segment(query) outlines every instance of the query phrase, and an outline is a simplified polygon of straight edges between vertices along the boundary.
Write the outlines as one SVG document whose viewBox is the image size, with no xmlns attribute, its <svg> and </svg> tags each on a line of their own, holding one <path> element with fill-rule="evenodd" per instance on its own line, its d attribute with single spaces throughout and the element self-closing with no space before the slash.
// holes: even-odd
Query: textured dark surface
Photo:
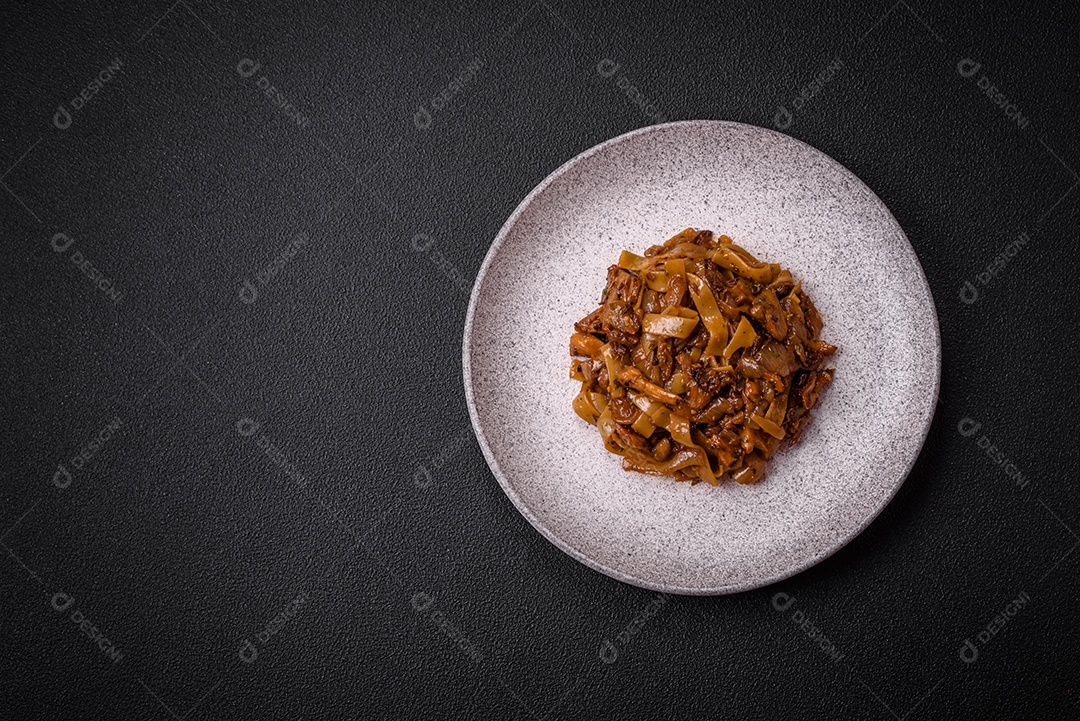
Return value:
<svg viewBox="0 0 1080 721">
<path fill-rule="evenodd" d="M 1077 437 L 1070 413 L 1076 397 L 1076 119 L 1079 70 L 1076 9 L 1022 7 L 1009 13 L 899 2 L 774 9 L 759 4 L 580 8 L 564 2 L 479 6 L 236 5 L 168 0 L 118 8 L 19 3 L 4 8 L 0 220 L 3 231 L 3 478 L 0 513 L 3 601 L 0 718 L 103 718 L 630 717 L 773 718 L 796 707 L 805 718 L 1080 717 Z M 484 463 L 467 422 L 459 356 L 468 287 L 496 231 L 525 193 L 562 162 L 604 139 L 660 119 L 721 118 L 763 125 L 786 124 L 780 105 L 792 112 L 787 132 L 830 154 L 861 177 L 892 209 L 920 256 L 937 301 L 944 346 L 942 404 L 921 457 L 897 498 L 863 535 L 823 564 L 775 587 L 724 598 L 661 598 L 587 570 L 544 541 L 509 505 Z M 71 261 L 82 257 L 112 282 L 114 301 Z M 71 460 L 116 418 L 118 426 L 84 464 Z M 103 71 L 113 76 L 77 110 L 71 101 Z M 829 65 L 839 68 L 808 101 L 792 102 Z M 978 637 L 1007 607 L 1015 613 L 983 643 Z M 960 657 L 966 638 L 979 650 L 973 663 Z M 72 120 L 64 130 L 53 122 L 62 103 Z M 278 258 L 282 265 L 264 284 L 257 275 Z M 1004 109 L 978 87 L 997 86 Z M 1008 247 L 1003 268 L 985 270 Z"/>
</svg>

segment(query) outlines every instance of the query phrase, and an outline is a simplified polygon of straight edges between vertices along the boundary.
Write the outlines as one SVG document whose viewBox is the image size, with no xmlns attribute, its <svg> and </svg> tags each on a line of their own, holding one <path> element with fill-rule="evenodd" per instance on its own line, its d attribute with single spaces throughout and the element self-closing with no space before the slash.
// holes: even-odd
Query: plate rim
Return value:
<svg viewBox="0 0 1080 721">
<path fill-rule="evenodd" d="M 526 195 L 500 228 L 486 254 L 473 283 L 466 315 L 462 343 L 462 371 L 470 422 L 488 466 L 503 491 L 521 515 L 545 538 L 563 552 L 588 567 L 616 580 L 652 591 L 687 596 L 712 596 L 732 594 L 769 586 L 792 577 L 824 561 L 857 538 L 889 505 L 906 481 L 923 450 L 937 410 L 941 383 L 942 343 L 936 303 L 923 266 L 905 231 L 886 204 L 858 175 L 823 151 L 789 135 L 762 126 L 727 120 L 696 119 L 675 121 L 641 127 L 608 139 L 581 152 L 560 165 Z M 746 581 L 710 587 L 692 587 L 655 583 L 607 566 L 565 542 L 540 521 L 511 486 L 495 458 L 480 423 L 472 384 L 471 341 L 476 306 L 480 289 L 490 266 L 510 231 L 535 198 L 577 164 L 612 146 L 638 135 L 679 126 L 724 126 L 763 131 L 787 142 L 803 146 L 822 157 L 842 173 L 854 179 L 876 205 L 886 221 L 903 239 L 906 252 L 914 259 L 919 278 L 928 298 L 933 324 L 934 375 L 930 406 L 916 451 L 908 461 L 903 473 L 879 504 L 861 522 L 844 533 L 841 539 L 808 558 L 778 573 Z"/>
</svg>

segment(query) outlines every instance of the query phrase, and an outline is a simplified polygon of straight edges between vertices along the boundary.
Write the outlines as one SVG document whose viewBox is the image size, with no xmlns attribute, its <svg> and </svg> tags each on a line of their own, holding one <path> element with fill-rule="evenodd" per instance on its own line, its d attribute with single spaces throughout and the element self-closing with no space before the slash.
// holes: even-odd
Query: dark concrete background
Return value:
<svg viewBox="0 0 1080 721">
<path fill-rule="evenodd" d="M 0 718 L 244 718 L 691 718 L 967 718 L 1080 717 L 1077 591 L 1080 510 L 1075 422 L 1076 294 L 1078 15 L 1075 3 L 1000 11 L 904 1 L 773 7 L 742 3 L 577 6 L 563 0 L 501 4 L 264 4 L 166 0 L 135 6 L 10 3 L 1 12 L 0 224 L 4 246 L 0 535 L 3 594 Z M 944 348 L 942 403 L 921 457 L 897 498 L 865 533 L 822 565 L 771 588 L 720 598 L 659 597 L 585 569 L 543 540 L 511 506 L 488 471 L 467 422 L 459 356 L 468 288 L 496 231 L 525 194 L 562 162 L 605 139 L 653 122 L 697 117 L 779 126 L 847 165 L 891 207 L 920 256 L 938 304 Z"/>
</svg>

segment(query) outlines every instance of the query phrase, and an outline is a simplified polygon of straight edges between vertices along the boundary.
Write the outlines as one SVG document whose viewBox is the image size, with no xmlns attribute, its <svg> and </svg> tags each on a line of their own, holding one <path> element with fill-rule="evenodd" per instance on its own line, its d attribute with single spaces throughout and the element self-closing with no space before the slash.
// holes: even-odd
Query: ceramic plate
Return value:
<svg viewBox="0 0 1080 721">
<path fill-rule="evenodd" d="M 907 476 L 922 446 L 936 406 L 940 372 L 940 341 L 935 307 L 922 268 L 901 227 L 874 193 L 842 165 L 808 145 L 773 131 L 732 122 L 689 121 L 647 127 L 605 142 L 568 161 L 532 191 L 504 224 L 485 258 L 471 295 L 463 341 L 464 382 L 471 419 L 488 465 L 514 506 L 551 542 L 584 564 L 620 580 L 663 592 L 702 595 L 744 591 L 784 579 L 821 561 L 850 541 L 880 513 Z M 790 269 L 816 304 L 826 324 L 821 337 L 841 348 L 831 359 L 836 371 L 797 447 L 783 447 L 769 462 L 765 479 L 755 485 L 687 483 L 622 470 L 619 457 L 604 451 L 598 430 L 577 417 L 570 405 L 581 385 L 568 378 L 568 343 L 573 323 L 597 307 L 608 268 L 625 248 L 638 253 L 689 225 L 727 234 L 757 257 Z"/>
</svg>

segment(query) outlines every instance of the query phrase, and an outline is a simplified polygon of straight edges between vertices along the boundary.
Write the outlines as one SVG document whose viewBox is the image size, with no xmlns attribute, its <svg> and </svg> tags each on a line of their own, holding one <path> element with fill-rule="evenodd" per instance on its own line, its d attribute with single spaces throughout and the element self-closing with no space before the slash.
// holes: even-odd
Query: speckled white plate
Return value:
<svg viewBox="0 0 1080 721">
<path fill-rule="evenodd" d="M 940 339 L 934 303 L 919 261 L 900 226 L 876 195 L 847 169 L 811 146 L 773 131 L 732 122 L 692 121 L 651 126 L 604 142 L 567 162 L 530 193 L 503 226 L 484 261 L 471 295 L 463 341 L 464 380 L 470 415 L 486 460 L 515 507 L 551 542 L 586 565 L 625 582 L 670 593 L 707 595 L 747 590 L 782 580 L 823 560 L 861 532 L 895 495 L 918 455 L 934 413 L 940 378 Z M 576 417 L 570 405 L 580 386 L 568 378 L 568 342 L 573 323 L 597 307 L 607 270 L 624 248 L 640 253 L 688 225 L 723 232 L 761 259 L 790 268 L 817 305 L 826 324 L 822 337 L 841 348 L 833 358 L 836 371 L 797 447 L 783 447 L 769 463 L 765 479 L 756 485 L 683 483 L 621 470 L 620 458 L 604 451 L 597 429 Z"/>
</svg>

